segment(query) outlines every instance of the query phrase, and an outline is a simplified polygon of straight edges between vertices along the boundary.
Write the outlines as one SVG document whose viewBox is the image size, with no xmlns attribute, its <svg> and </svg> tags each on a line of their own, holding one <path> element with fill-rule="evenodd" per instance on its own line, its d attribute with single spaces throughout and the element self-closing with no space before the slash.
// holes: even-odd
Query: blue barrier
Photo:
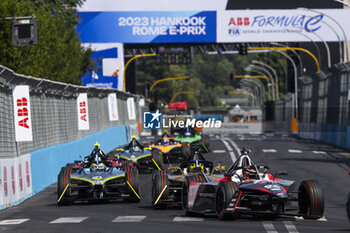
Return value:
<svg viewBox="0 0 350 233">
<path fill-rule="evenodd" d="M 80 159 L 79 156 L 83 157 L 90 154 L 93 149 L 95 142 L 99 142 L 103 151 L 108 152 L 118 146 L 126 143 L 126 126 L 117 126 L 95 133 L 91 134 L 85 137 L 69 143 L 57 145 L 47 148 L 37 150 L 31 153 L 31 166 L 32 182 L 33 194 L 35 194 L 57 181 L 57 176 L 62 166 L 65 166 L 66 163 L 70 163 Z"/>
</svg>

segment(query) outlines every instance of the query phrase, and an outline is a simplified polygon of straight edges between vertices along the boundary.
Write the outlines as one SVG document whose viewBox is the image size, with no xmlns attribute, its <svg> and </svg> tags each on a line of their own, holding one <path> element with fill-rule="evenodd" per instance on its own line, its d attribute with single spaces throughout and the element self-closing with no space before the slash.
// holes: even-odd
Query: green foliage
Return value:
<svg viewBox="0 0 350 233">
<path fill-rule="evenodd" d="M 26 16 L 35 15 L 38 25 L 38 45 L 21 47 L 13 47 L 11 37 L 11 21 L 0 21 L 0 64 L 8 67 L 19 73 L 52 80 L 75 84 L 80 84 L 79 78 L 93 69 L 93 63 L 89 59 L 92 53 L 91 49 L 85 49 L 81 47 L 81 42 L 75 31 L 79 19 L 76 13 L 75 6 L 82 4 L 83 0 L 2 0 L 0 4 L 0 15 L 3 17 Z"/>
<path fill-rule="evenodd" d="M 249 54 L 244 56 L 236 55 L 218 55 L 196 54 L 192 60 L 192 64 L 188 65 L 162 65 L 156 64 L 156 59 L 148 58 L 137 59 L 136 73 L 137 93 L 146 94 L 145 90 L 157 80 L 169 77 L 177 77 L 186 75 L 190 75 L 191 79 L 190 81 L 181 80 L 164 82 L 158 84 L 149 95 L 153 100 L 157 97 L 158 101 L 163 103 L 164 105 L 168 104 L 174 94 L 181 91 L 199 91 L 198 95 L 179 95 L 174 101 L 187 101 L 190 108 L 194 108 L 198 106 L 217 106 L 220 104 L 217 97 L 234 90 L 229 77 L 230 73 L 243 75 L 248 73 L 243 69 L 247 66 L 252 63 L 252 60 L 258 60 L 266 63 L 273 67 L 278 73 L 280 84 L 280 91 L 284 93 L 284 68 L 286 67 L 285 58 L 276 53 L 269 53 L 268 55 L 264 54 Z M 270 97 L 270 93 L 266 93 L 266 97 Z M 269 87 L 264 90 L 269 90 Z"/>
</svg>

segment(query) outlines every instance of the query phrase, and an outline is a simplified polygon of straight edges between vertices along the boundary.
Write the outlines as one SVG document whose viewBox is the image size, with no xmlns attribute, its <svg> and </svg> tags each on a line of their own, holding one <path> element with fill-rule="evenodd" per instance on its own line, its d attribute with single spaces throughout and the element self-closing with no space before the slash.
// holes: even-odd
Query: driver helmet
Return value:
<svg viewBox="0 0 350 233">
<path fill-rule="evenodd" d="M 191 134 L 189 128 L 186 128 L 185 135 L 187 137 L 191 136 Z"/>
<path fill-rule="evenodd" d="M 139 146 L 135 146 L 134 149 L 135 152 L 139 152 L 141 150 Z"/>
<path fill-rule="evenodd" d="M 97 164 L 96 163 L 92 163 L 90 167 L 90 171 L 93 172 L 97 172 Z"/>
<path fill-rule="evenodd" d="M 197 161 L 196 161 L 190 165 L 190 170 L 192 171 L 196 171 L 200 169 L 201 170 L 205 169 L 204 168 L 204 166 L 200 163 Z"/>
<path fill-rule="evenodd" d="M 244 168 L 242 171 L 243 180 L 244 179 L 251 179 L 256 178 L 257 172 L 254 168 Z"/>
<path fill-rule="evenodd" d="M 168 144 L 170 142 L 168 138 L 166 137 L 165 136 L 162 140 L 163 145 L 164 144 Z"/>
</svg>

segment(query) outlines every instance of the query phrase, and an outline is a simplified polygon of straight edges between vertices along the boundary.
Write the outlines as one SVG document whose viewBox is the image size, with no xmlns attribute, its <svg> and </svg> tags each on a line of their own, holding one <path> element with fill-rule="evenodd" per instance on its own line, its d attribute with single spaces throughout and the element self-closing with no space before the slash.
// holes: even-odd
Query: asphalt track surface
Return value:
<svg viewBox="0 0 350 233">
<path fill-rule="evenodd" d="M 238 156 L 237 147 L 241 148 L 246 147 L 252 151 L 251 157 L 256 164 L 263 164 L 269 166 L 271 173 L 282 170 L 288 171 L 289 175 L 283 178 L 296 180 L 298 184 L 304 179 L 315 179 L 320 182 L 325 193 L 326 200 L 324 218 L 320 220 L 305 220 L 292 217 L 286 217 L 274 219 L 255 219 L 251 217 L 242 218 L 231 221 L 219 221 L 215 215 L 190 218 L 183 215 L 181 208 L 174 207 L 163 210 L 153 210 L 151 203 L 151 174 L 141 174 L 141 195 L 142 199 L 140 203 L 132 204 L 120 202 L 114 203 L 88 204 L 80 204 L 60 207 L 56 207 L 56 186 L 53 185 L 18 206 L 0 211 L 0 232 L 66 232 L 162 232 L 198 232 L 202 233 L 211 232 L 265 232 L 269 233 L 286 232 L 290 233 L 307 232 L 350 232 L 350 224 L 346 218 L 345 204 L 347 195 L 350 190 L 350 178 L 347 174 L 350 170 L 350 153 L 338 148 L 312 141 L 304 140 L 281 134 L 267 134 L 257 135 L 244 134 L 240 135 L 210 135 L 212 152 L 204 156 L 216 164 L 220 161 L 223 165 L 230 166 L 234 158 Z"/>
</svg>

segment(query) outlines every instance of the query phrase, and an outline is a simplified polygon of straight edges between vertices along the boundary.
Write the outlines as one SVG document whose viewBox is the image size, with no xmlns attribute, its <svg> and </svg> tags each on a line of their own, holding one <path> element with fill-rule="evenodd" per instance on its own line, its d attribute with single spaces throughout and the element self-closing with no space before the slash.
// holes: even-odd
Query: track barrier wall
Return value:
<svg viewBox="0 0 350 233">
<path fill-rule="evenodd" d="M 119 145 L 125 144 L 133 135 L 138 135 L 138 121 L 141 121 L 142 111 L 147 110 L 148 106 L 143 104 L 142 107 L 138 104 L 143 97 L 119 91 L 115 89 L 107 89 L 79 86 L 56 82 L 17 74 L 8 68 L 0 66 L 0 210 L 20 203 L 24 200 L 36 194 L 57 181 L 57 176 L 62 166 L 80 159 L 90 154 L 96 142 L 100 144 L 102 149 L 107 153 Z M 31 137 L 26 138 L 17 131 L 20 126 L 30 131 Z M 26 94 L 15 90 L 28 90 L 28 100 L 21 97 Z M 23 121 L 24 117 L 29 117 L 29 121 Z M 80 121 L 84 121 L 82 126 Z"/>
</svg>

